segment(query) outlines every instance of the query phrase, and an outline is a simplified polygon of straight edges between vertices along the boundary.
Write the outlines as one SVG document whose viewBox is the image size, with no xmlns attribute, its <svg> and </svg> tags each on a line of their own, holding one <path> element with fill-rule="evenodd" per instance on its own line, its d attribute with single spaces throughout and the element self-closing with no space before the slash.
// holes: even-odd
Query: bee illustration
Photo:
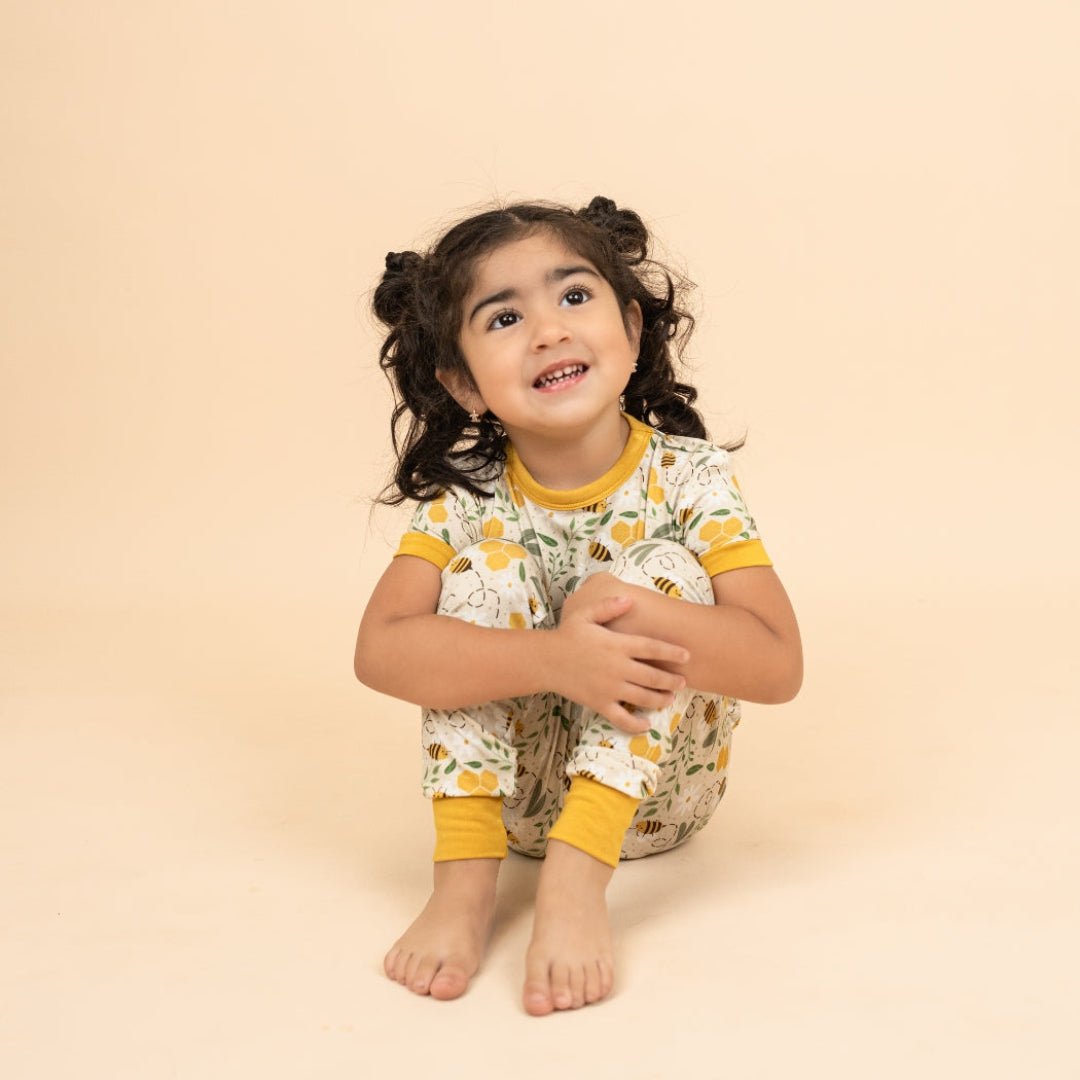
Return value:
<svg viewBox="0 0 1080 1080">
<path fill-rule="evenodd" d="M 705 722 L 711 726 L 716 723 L 717 715 L 717 707 L 714 699 L 709 699 L 705 709 L 704 716 Z"/>
<path fill-rule="evenodd" d="M 613 743 L 606 739 L 602 739 L 597 743 L 598 747 L 609 748 L 613 748 Z"/>
<path fill-rule="evenodd" d="M 594 540 L 589 546 L 588 552 L 591 557 L 596 560 L 602 562 L 612 561 L 612 555 L 606 546 Z"/>
<path fill-rule="evenodd" d="M 607 506 L 606 500 L 601 500 L 599 501 L 581 508 L 584 513 L 595 514 L 603 513 Z"/>
<path fill-rule="evenodd" d="M 451 573 L 461 573 L 470 569 L 472 564 L 470 559 L 465 556 L 459 556 L 451 561 L 448 568 Z"/>
<path fill-rule="evenodd" d="M 431 798 L 434 800 L 440 799 L 444 799 L 448 797 L 445 792 L 437 791 L 432 793 Z"/>
<path fill-rule="evenodd" d="M 673 598 L 681 598 L 682 594 L 681 590 L 677 584 L 669 579 L 664 577 L 653 577 L 653 582 L 659 591 Z"/>
<path fill-rule="evenodd" d="M 511 832 L 507 829 L 507 840 L 510 845 L 520 846 L 520 840 Z"/>
<path fill-rule="evenodd" d="M 686 507 L 678 511 L 677 520 L 680 525 L 685 525 L 693 516 L 695 512 L 695 507 Z"/>
<path fill-rule="evenodd" d="M 668 451 L 663 454 L 661 458 L 661 467 L 668 468 L 674 465 L 676 460 L 674 453 Z"/>
<path fill-rule="evenodd" d="M 441 744 L 437 743 L 433 743 L 426 747 L 425 753 L 434 760 L 445 760 L 449 755 L 447 749 Z"/>
<path fill-rule="evenodd" d="M 529 596 L 528 603 L 529 609 L 531 614 L 535 616 L 537 612 L 539 606 L 535 598 Z"/>
<path fill-rule="evenodd" d="M 516 767 L 515 776 L 520 779 L 524 775 L 526 771 L 525 765 L 519 762 Z"/>
<path fill-rule="evenodd" d="M 579 770 L 576 775 L 587 780 L 598 781 L 598 779 L 594 773 L 586 770 Z"/>
<path fill-rule="evenodd" d="M 634 826 L 637 832 L 643 836 L 653 835 L 663 830 L 664 824 L 660 821 L 654 818 L 640 821 Z"/>
</svg>

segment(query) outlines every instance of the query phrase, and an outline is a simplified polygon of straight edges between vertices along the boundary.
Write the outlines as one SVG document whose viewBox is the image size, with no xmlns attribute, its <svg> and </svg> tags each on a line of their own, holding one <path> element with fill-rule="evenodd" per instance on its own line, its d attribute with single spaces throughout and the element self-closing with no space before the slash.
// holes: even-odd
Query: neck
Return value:
<svg viewBox="0 0 1080 1080">
<path fill-rule="evenodd" d="M 613 467 L 625 448 L 631 429 L 621 412 L 615 411 L 611 417 L 592 424 L 573 438 L 561 431 L 556 438 L 535 432 L 509 432 L 512 443 L 521 462 L 536 482 L 546 488 L 558 491 L 573 490 L 593 483 Z"/>
</svg>

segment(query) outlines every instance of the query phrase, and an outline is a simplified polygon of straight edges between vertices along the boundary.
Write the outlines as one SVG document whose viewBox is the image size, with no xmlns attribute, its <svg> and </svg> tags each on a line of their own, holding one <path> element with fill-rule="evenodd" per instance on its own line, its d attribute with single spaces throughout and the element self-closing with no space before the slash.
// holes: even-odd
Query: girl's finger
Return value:
<svg viewBox="0 0 1080 1080">
<path fill-rule="evenodd" d="M 689 661 L 690 654 L 688 650 L 680 646 L 657 639 L 642 637 L 636 637 L 630 642 L 632 655 L 641 660 L 657 661 L 678 664 L 683 664 Z"/>
</svg>

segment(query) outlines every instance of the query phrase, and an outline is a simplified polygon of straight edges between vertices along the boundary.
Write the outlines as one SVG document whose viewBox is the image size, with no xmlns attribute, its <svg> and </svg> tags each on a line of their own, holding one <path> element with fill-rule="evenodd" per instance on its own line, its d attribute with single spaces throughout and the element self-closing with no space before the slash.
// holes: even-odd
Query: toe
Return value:
<svg viewBox="0 0 1080 1080">
<path fill-rule="evenodd" d="M 598 962 L 587 966 L 584 975 L 584 997 L 585 1003 L 590 1004 L 600 1000 L 604 995 L 601 988 L 602 984 L 600 963 Z"/>
<path fill-rule="evenodd" d="M 571 1007 L 576 1009 L 586 1005 L 586 987 L 587 983 L 586 972 L 584 965 L 579 965 L 571 968 L 570 975 Z"/>
<path fill-rule="evenodd" d="M 549 1014 L 554 1008 L 551 992 L 550 977 L 547 964 L 536 961 L 527 961 L 527 968 L 523 996 L 523 1003 L 526 1010 L 530 1015 L 541 1016 Z"/>
<path fill-rule="evenodd" d="M 422 957 L 411 971 L 408 980 L 408 988 L 414 992 L 423 995 L 428 993 L 439 966 L 438 961 L 432 957 Z"/>
<path fill-rule="evenodd" d="M 402 955 L 400 948 L 395 945 L 387 954 L 384 960 L 384 971 L 389 978 L 395 981 L 400 981 L 399 974 L 399 967 Z"/>
<path fill-rule="evenodd" d="M 552 965 L 551 974 L 551 995 L 555 1009 L 567 1009 L 573 1007 L 574 999 L 569 965 L 564 963 Z"/>
<path fill-rule="evenodd" d="M 430 992 L 433 997 L 442 1000 L 450 1000 L 462 995 L 468 986 L 469 977 L 461 966 L 451 961 L 441 967 L 430 982 Z"/>
</svg>

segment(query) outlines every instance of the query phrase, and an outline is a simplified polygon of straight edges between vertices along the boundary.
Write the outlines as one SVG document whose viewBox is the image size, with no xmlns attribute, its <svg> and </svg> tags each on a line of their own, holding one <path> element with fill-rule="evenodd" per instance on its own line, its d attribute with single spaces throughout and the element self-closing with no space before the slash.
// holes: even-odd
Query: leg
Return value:
<svg viewBox="0 0 1080 1080">
<path fill-rule="evenodd" d="M 609 993 L 613 983 L 612 945 L 604 892 L 620 857 L 636 857 L 682 841 L 699 825 L 670 827 L 670 812 L 658 829 L 655 808 L 661 801 L 670 810 L 674 800 L 689 799 L 695 809 L 707 803 L 709 814 L 719 797 L 706 798 L 697 788 L 712 792 L 716 762 L 710 762 L 707 782 L 694 778 L 707 767 L 688 752 L 701 741 L 697 731 L 717 722 L 717 706 L 691 689 L 682 691 L 668 709 L 647 711 L 651 729 L 645 734 L 630 736 L 594 714 L 579 710 L 580 723 L 571 734 L 575 745 L 565 768 L 571 784 L 564 811 L 551 831 L 539 890 L 533 938 L 528 953 L 524 1003 L 534 1016 L 598 1001 Z M 698 603 L 712 603 L 711 581 L 686 549 L 668 542 L 645 541 L 630 548 L 614 564 L 613 572 L 623 579 Z M 703 754 L 715 756 L 716 729 Z M 721 755 L 726 766 L 726 743 Z"/>
<path fill-rule="evenodd" d="M 385 956 L 386 975 L 417 993 L 448 1000 L 462 995 L 479 967 L 494 913 L 496 881 L 508 844 L 501 814 L 503 798 L 515 794 L 515 753 L 512 742 L 515 712 L 523 708 L 516 702 L 495 702 L 464 710 L 425 710 L 422 727 L 424 792 L 433 800 L 436 840 L 433 893 L 423 911 Z M 538 577 L 520 572 L 526 565 L 526 553 L 519 546 L 486 541 L 457 555 L 444 573 L 439 612 L 485 625 L 525 629 L 547 617 L 537 597 Z"/>
<path fill-rule="evenodd" d="M 650 729 L 645 735 L 626 736 L 595 715 L 584 717 L 581 736 L 568 772 L 594 774 L 604 782 L 629 792 L 638 785 L 642 800 L 621 845 L 622 858 L 635 858 L 670 849 L 684 842 L 706 824 L 725 791 L 732 730 L 740 720 L 738 701 L 685 688 L 666 709 L 649 711 Z M 713 604 L 712 586 L 708 575 L 689 551 L 670 541 L 644 540 L 627 548 L 613 563 L 611 572 L 628 583 L 659 590 L 691 603 Z"/>
</svg>

